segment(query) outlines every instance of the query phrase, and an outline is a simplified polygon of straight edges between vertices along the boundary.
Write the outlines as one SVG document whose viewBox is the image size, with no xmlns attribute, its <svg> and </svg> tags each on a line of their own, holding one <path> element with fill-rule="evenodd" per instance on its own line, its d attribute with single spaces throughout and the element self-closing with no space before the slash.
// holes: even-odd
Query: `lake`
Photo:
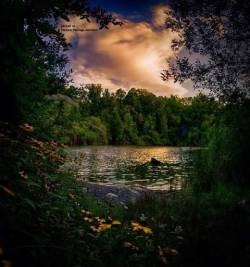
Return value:
<svg viewBox="0 0 250 267">
<path fill-rule="evenodd" d="M 114 185 L 115 184 L 123 184 L 131 186 L 142 186 L 152 190 L 180 190 L 187 182 L 187 178 L 191 168 L 191 160 L 190 153 L 197 148 L 182 147 L 150 146 L 83 146 L 81 147 L 73 147 L 67 149 L 67 160 L 64 166 L 64 168 L 73 172 L 78 179 L 84 181 L 101 182 Z M 155 166 L 149 163 L 152 157 L 162 162 L 162 164 Z"/>
</svg>

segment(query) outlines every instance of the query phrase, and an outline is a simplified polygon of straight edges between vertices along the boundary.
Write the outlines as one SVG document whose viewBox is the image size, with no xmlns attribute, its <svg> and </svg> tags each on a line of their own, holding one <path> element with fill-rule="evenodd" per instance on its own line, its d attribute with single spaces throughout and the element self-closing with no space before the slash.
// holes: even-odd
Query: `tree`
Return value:
<svg viewBox="0 0 250 267">
<path fill-rule="evenodd" d="M 112 114 L 112 117 L 110 121 L 110 129 L 111 143 L 114 144 L 122 144 L 124 136 L 123 137 L 124 131 L 124 127 L 120 116 L 116 107 L 111 114 Z"/>
<path fill-rule="evenodd" d="M 166 27 L 174 30 L 180 37 L 173 42 L 173 48 L 180 52 L 182 49 L 182 55 L 185 51 L 191 54 L 185 57 L 177 57 L 175 63 L 170 64 L 170 71 L 163 71 L 163 79 L 167 79 L 172 76 L 177 81 L 183 82 L 184 80 L 191 79 L 196 87 L 206 90 L 223 101 L 224 109 L 223 115 L 219 121 L 208 132 L 208 136 L 209 142 L 207 151 L 204 158 L 202 158 L 206 165 L 205 172 L 198 175 L 203 176 L 208 178 L 204 184 L 208 184 L 207 188 L 211 188 L 211 185 L 217 180 L 235 182 L 239 184 L 245 185 L 249 184 L 250 167 L 247 161 L 247 155 L 250 148 L 249 136 L 250 132 L 249 116 L 250 110 L 250 19 L 250 2 L 246 0 L 186 0 L 174 1 L 169 2 L 172 9 L 167 12 Z M 195 128 L 190 134 L 188 138 L 192 139 L 199 134 Z M 209 129 L 210 119 L 206 118 L 207 122 L 201 125 Z"/>
<path fill-rule="evenodd" d="M 101 85 L 99 84 L 88 84 L 85 89 L 87 92 L 87 99 L 89 106 L 91 116 L 92 115 L 96 115 L 100 109 L 101 107 L 101 98 L 103 91 L 103 89 Z"/>
<path fill-rule="evenodd" d="M 208 90 L 211 94 L 225 101 L 234 102 L 239 102 L 250 96 L 249 86 L 250 86 L 250 21 L 250 2 L 247 0 L 184 0 L 177 1 L 173 0 L 169 2 L 171 8 L 166 13 L 166 27 L 178 33 L 178 38 L 174 40 L 172 45 L 173 49 L 188 56 L 177 56 L 175 62 L 169 63 L 171 70 L 166 70 L 161 74 L 164 80 L 174 77 L 175 81 L 182 82 L 191 78 L 195 88 L 204 89 Z"/>
<path fill-rule="evenodd" d="M 162 141 L 163 144 L 167 144 L 169 143 L 168 132 L 168 126 L 167 115 L 165 111 L 165 106 L 164 102 L 160 102 L 157 110 L 156 117 L 156 129 L 159 133 L 161 137 Z"/>
<path fill-rule="evenodd" d="M 3 0 L 0 4 L 0 20 L 1 26 L 0 45 L 0 55 L 1 59 L 0 74 L 1 89 L 0 96 L 0 119 L 14 122 L 17 122 L 25 112 L 30 112 L 33 102 L 40 98 L 45 94 L 58 92 L 64 85 L 67 80 L 68 74 L 64 67 L 67 60 L 64 53 L 69 47 L 63 35 L 57 28 L 57 22 L 61 19 L 68 21 L 70 15 L 79 17 L 88 21 L 93 17 L 100 26 L 100 29 L 108 27 L 109 23 L 122 24 L 111 15 L 106 13 L 100 8 L 91 8 L 86 1 L 79 1 L 71 0 L 67 1 L 51 0 L 40 1 L 36 0 L 17 0 L 13 1 L 7 0 Z"/>
<path fill-rule="evenodd" d="M 127 108 L 127 112 L 126 110 L 125 113 L 123 117 L 124 125 L 124 140 L 125 144 L 138 144 L 138 134 L 136 125 L 131 114 L 129 110 Z"/>
</svg>

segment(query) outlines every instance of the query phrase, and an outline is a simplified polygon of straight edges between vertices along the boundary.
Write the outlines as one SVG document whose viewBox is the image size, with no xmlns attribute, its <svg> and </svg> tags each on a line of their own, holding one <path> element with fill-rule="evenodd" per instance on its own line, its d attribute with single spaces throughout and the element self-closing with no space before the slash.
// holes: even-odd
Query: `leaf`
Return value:
<svg viewBox="0 0 250 267">
<path fill-rule="evenodd" d="M 143 212 L 139 218 L 140 220 L 144 222 L 145 220 L 146 222 L 147 218 Z"/>
<path fill-rule="evenodd" d="M 67 16 L 67 15 L 61 13 L 60 15 L 62 19 L 63 19 L 69 22 L 70 21 L 68 17 Z"/>
<path fill-rule="evenodd" d="M 25 198 L 24 201 L 35 210 L 36 210 L 36 206 L 35 206 L 34 202 L 29 199 Z"/>
</svg>

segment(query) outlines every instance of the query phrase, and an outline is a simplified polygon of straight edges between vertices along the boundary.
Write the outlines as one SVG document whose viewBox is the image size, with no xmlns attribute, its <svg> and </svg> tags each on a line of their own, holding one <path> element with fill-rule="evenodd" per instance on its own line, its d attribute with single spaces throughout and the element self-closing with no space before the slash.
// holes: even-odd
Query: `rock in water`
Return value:
<svg viewBox="0 0 250 267">
<path fill-rule="evenodd" d="M 162 162 L 154 158 L 151 158 L 150 163 L 153 165 L 159 165 L 164 164 Z"/>
</svg>

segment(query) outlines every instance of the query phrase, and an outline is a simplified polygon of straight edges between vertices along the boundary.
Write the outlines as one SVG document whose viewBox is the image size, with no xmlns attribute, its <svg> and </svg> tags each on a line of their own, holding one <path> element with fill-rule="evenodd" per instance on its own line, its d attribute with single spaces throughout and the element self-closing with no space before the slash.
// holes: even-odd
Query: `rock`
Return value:
<svg viewBox="0 0 250 267">
<path fill-rule="evenodd" d="M 139 187 L 135 187 L 131 188 L 125 185 L 108 185 L 104 183 L 87 182 L 86 181 L 82 187 L 87 188 L 87 192 L 91 195 L 99 199 L 103 199 L 103 200 L 111 202 L 112 201 L 121 204 L 122 206 L 126 203 L 131 201 L 135 201 L 139 199 L 143 196 L 145 196 L 151 193 L 153 194 L 154 193 L 150 190 L 146 188 Z"/>
<path fill-rule="evenodd" d="M 151 158 L 150 163 L 153 165 L 159 165 L 164 164 L 162 162 L 154 158 Z"/>
</svg>

